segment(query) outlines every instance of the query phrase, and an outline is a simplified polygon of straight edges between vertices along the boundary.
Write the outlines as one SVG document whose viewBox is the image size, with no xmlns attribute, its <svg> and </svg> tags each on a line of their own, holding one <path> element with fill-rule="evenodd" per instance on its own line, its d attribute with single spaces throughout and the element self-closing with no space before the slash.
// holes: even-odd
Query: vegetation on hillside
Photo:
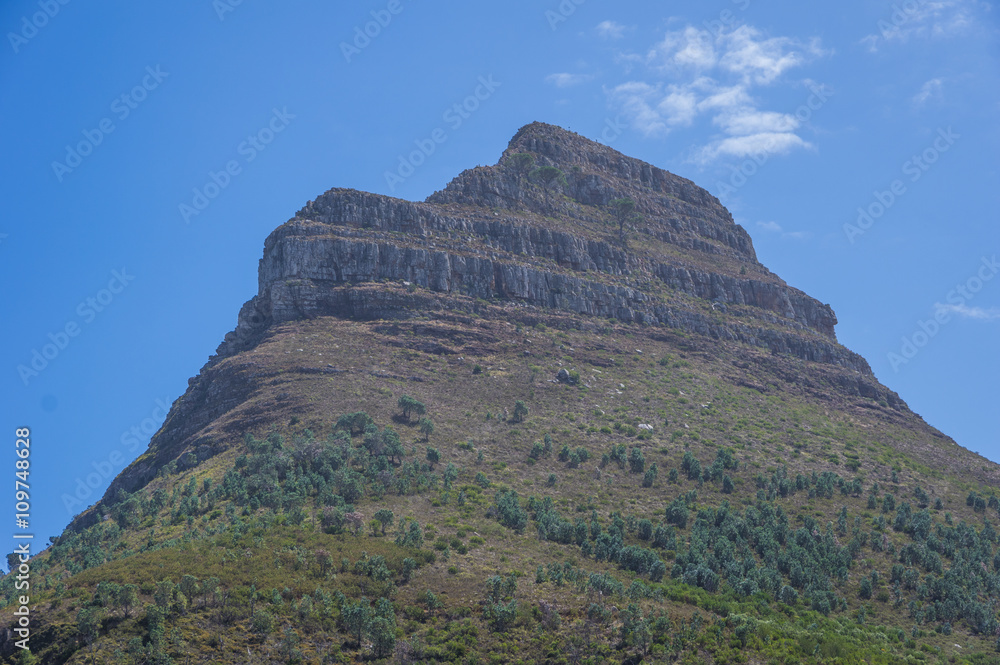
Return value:
<svg viewBox="0 0 1000 665">
<path fill-rule="evenodd" d="M 923 464 L 905 446 L 919 435 L 904 422 L 880 415 L 879 408 L 829 410 L 792 386 L 767 394 L 722 377 L 718 361 L 620 324 L 597 332 L 541 326 L 519 330 L 492 355 L 440 356 L 386 343 L 386 331 L 372 349 L 376 325 L 319 321 L 287 327 L 258 351 L 283 381 L 274 390 L 294 390 L 301 414 L 247 431 L 222 454 L 165 466 L 148 486 L 98 503 L 92 525 L 65 533 L 32 562 L 38 627 L 31 640 L 40 663 L 606 662 L 995 662 L 1000 584 L 1000 501 L 992 489 Z M 286 361 L 286 348 L 326 354 L 346 339 L 365 340 L 372 364 L 403 368 L 421 381 L 373 380 L 369 372 L 326 377 L 291 373 L 303 360 Z M 9 624 L 15 593 L 11 576 L 0 580 Z M 565 365 L 580 377 L 574 383 L 544 380 Z M 484 333 L 499 335 L 506 325 L 484 322 Z M 764 369 L 743 383 L 768 384 Z"/>
</svg>

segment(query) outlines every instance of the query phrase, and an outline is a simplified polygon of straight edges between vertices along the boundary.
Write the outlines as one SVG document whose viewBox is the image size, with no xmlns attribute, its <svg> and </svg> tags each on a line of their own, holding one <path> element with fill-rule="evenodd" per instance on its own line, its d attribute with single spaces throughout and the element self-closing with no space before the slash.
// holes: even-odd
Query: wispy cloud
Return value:
<svg viewBox="0 0 1000 665">
<path fill-rule="evenodd" d="M 936 100 L 942 98 L 943 83 L 943 79 L 939 78 L 934 78 L 929 80 L 922 85 L 921 89 L 912 99 L 914 106 L 918 108 L 922 107 L 932 100 Z"/>
<path fill-rule="evenodd" d="M 811 233 L 799 231 L 789 232 L 784 231 L 782 226 L 776 222 L 772 221 L 767 222 L 757 222 L 757 227 L 767 232 L 780 234 L 782 238 L 790 238 L 796 240 L 807 240 L 811 237 Z"/>
<path fill-rule="evenodd" d="M 601 38 L 610 40 L 623 38 L 626 28 L 626 27 L 613 21 L 607 20 L 599 23 L 596 29 L 598 34 Z"/>
<path fill-rule="evenodd" d="M 693 26 L 669 32 L 644 55 L 620 54 L 618 61 L 629 66 L 643 65 L 653 79 L 628 81 L 607 91 L 609 101 L 630 118 L 632 126 L 648 136 L 661 137 L 680 127 L 689 126 L 704 115 L 722 132 L 705 146 L 693 151 L 693 160 L 704 164 L 721 157 L 742 157 L 753 154 L 779 154 L 812 146 L 797 134 L 802 122 L 793 115 L 762 109 L 753 94 L 756 89 L 777 84 L 787 72 L 828 54 L 817 39 L 803 41 L 788 37 L 770 37 L 753 27 L 744 25 L 731 30 L 715 33 Z"/>
<path fill-rule="evenodd" d="M 584 83 L 592 79 L 591 75 L 563 73 L 555 73 L 546 77 L 546 81 L 560 88 L 565 88 L 570 87 Z"/>
<path fill-rule="evenodd" d="M 864 37 L 861 41 L 872 52 L 877 52 L 881 45 L 895 43 L 904 44 L 914 40 L 949 38 L 962 35 L 981 23 L 978 14 L 991 11 L 989 3 L 978 0 L 911 0 L 910 2 L 893 4 L 892 11 L 878 21 L 876 25 L 877 31 Z"/>
<path fill-rule="evenodd" d="M 935 303 L 935 313 L 942 314 L 956 315 L 965 318 L 983 321 L 990 321 L 1000 319 L 1000 308 L 995 307 L 991 308 L 973 307 L 965 304 L 949 304 Z"/>
</svg>

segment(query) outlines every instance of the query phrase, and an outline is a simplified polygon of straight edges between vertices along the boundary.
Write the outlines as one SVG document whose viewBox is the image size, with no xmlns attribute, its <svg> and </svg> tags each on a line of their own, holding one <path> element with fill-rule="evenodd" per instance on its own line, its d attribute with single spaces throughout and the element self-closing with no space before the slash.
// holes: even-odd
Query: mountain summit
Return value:
<svg viewBox="0 0 1000 665">
<path fill-rule="evenodd" d="M 758 262 L 750 237 L 716 198 L 691 182 L 556 126 L 532 122 L 518 131 L 496 165 L 468 169 L 422 203 L 334 188 L 308 203 L 265 240 L 257 294 L 240 309 L 237 323 L 173 407 L 147 451 L 31 565 L 45 585 L 38 651 L 43 663 L 122 662 L 502 662 L 547 663 L 730 662 L 907 662 L 928 659 L 987 663 L 997 640 L 1000 586 L 998 467 L 929 426 L 874 377 L 866 360 L 837 343 L 833 309 L 785 283 Z M 17 597 L 10 575 L 0 582 L 9 604 Z M 0 648 L 13 654 L 11 632 Z"/>
</svg>

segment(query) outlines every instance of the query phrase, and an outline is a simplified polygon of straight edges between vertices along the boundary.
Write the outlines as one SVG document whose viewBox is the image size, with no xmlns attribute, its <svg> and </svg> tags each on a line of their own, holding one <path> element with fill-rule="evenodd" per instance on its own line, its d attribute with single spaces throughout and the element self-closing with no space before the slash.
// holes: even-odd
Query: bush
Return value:
<svg viewBox="0 0 1000 665">
<path fill-rule="evenodd" d="M 427 417 L 421 417 L 418 423 L 418 429 L 424 437 L 425 442 L 429 440 L 429 436 L 434 433 L 435 427 L 432 420 Z"/>
<path fill-rule="evenodd" d="M 511 489 L 505 492 L 498 492 L 495 497 L 497 517 L 499 522 L 505 526 L 514 530 L 518 533 L 522 533 L 528 522 L 528 518 L 527 514 L 520 505 L 517 493 Z"/>
<path fill-rule="evenodd" d="M 435 464 L 437 464 L 440 460 L 440 452 L 436 448 L 428 447 L 426 453 L 426 457 L 430 465 L 430 468 L 433 470 Z"/>
<path fill-rule="evenodd" d="M 631 449 L 629 457 L 630 472 L 635 474 L 642 473 L 645 469 L 645 458 L 640 448 L 636 447 Z"/>
<path fill-rule="evenodd" d="M 652 487 L 656 480 L 658 475 L 658 468 L 655 463 L 645 472 L 644 476 L 642 486 L 647 488 Z"/>
<path fill-rule="evenodd" d="M 274 631 L 274 617 L 268 612 L 264 610 L 257 610 L 254 614 L 251 624 L 251 629 L 259 635 L 265 636 Z"/>
</svg>

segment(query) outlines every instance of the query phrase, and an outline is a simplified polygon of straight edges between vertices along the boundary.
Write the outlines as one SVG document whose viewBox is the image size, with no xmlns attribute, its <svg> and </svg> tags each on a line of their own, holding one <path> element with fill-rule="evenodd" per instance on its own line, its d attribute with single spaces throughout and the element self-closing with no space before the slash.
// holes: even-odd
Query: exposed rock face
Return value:
<svg viewBox="0 0 1000 665">
<path fill-rule="evenodd" d="M 721 339 L 733 340 L 869 373 L 867 362 L 836 344 L 833 309 L 784 284 L 757 262 L 750 238 L 714 197 L 689 181 L 561 129 L 536 123 L 519 130 L 498 165 L 468 170 L 424 203 L 415 203 L 351 190 L 333 189 L 311 202 L 268 237 L 259 269 L 259 293 L 240 312 L 239 325 L 218 350 L 224 356 L 249 347 L 258 333 L 272 323 L 324 315 L 376 318 L 408 317 L 415 311 L 405 297 L 395 302 L 351 296 L 350 286 L 385 281 L 410 283 L 440 294 L 506 300 L 604 318 L 677 327 Z M 563 193 L 546 192 L 512 167 L 511 154 L 530 153 L 536 165 L 556 166 L 568 174 Z M 623 243 L 607 209 L 611 200 L 627 197 L 635 201 L 640 218 Z"/>
</svg>

